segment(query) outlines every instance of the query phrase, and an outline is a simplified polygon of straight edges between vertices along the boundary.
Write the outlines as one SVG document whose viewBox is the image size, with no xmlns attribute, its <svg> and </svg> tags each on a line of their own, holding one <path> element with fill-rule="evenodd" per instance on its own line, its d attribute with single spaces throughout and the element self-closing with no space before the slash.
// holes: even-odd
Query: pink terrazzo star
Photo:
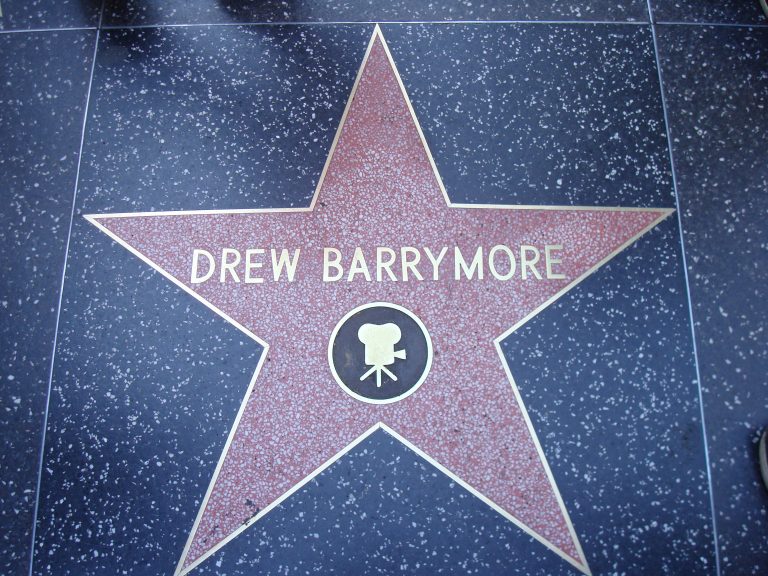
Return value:
<svg viewBox="0 0 768 576">
<path fill-rule="evenodd" d="M 311 207 L 301 209 L 106 215 L 88 216 L 89 220 L 163 274 L 267 347 L 239 412 L 176 572 L 184 575 L 377 428 L 384 428 L 587 575 L 590 570 L 498 342 L 666 217 L 670 210 L 453 205 L 447 198 L 384 41 L 377 26 Z M 435 359 L 423 385 L 406 399 L 383 405 L 365 403 L 348 395 L 333 379 L 327 356 L 330 334 L 341 318 L 355 307 L 378 301 L 390 302 L 411 310 L 424 323 L 432 339 Z M 477 248 L 498 246 L 562 246 L 548 278 L 542 257 L 538 263 L 539 279 L 529 266 L 523 279 L 521 263 L 508 281 L 492 277 L 486 260 L 484 280 L 454 277 L 453 247 L 470 259 Z M 369 258 L 380 247 L 406 247 L 450 248 L 436 278 L 426 260 L 417 265 L 424 279 L 384 276 L 381 281 L 358 274 L 348 281 L 350 258 L 357 246 Z M 221 278 L 219 270 L 208 280 L 193 284 L 190 270 L 193 250 L 205 250 L 219 258 L 223 250 L 265 249 L 262 268 L 253 268 L 250 275 L 265 278 L 262 283 L 246 283 L 243 265 Z M 293 281 L 273 281 L 269 249 L 301 249 Z M 337 248 L 344 257 L 345 274 L 340 281 L 323 281 L 324 247 Z"/>
</svg>

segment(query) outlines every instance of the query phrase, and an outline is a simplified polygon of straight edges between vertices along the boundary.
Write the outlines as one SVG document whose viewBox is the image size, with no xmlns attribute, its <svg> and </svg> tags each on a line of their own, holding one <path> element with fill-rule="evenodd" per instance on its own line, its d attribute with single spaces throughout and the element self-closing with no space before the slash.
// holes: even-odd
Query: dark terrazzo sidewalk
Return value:
<svg viewBox="0 0 768 576">
<path fill-rule="evenodd" d="M 768 492 L 761 486 L 755 458 L 758 431 L 768 424 L 765 223 L 768 166 L 761 155 L 768 146 L 768 28 L 757 1 L 694 2 L 689 0 L 449 3 L 146 1 L 119 2 L 2 0 L 0 23 L 0 188 L 3 198 L 0 369 L 0 574 L 30 575 L 30 548 L 37 515 L 33 574 L 172 574 L 262 349 L 85 222 L 83 213 L 301 206 L 311 197 L 373 26 L 379 20 L 451 198 L 458 202 L 675 207 L 679 212 L 504 342 L 503 348 L 594 574 L 768 574 Z M 409 573 L 576 574 L 573 569 L 383 431 L 374 434 L 196 570 L 201 574 Z"/>
</svg>

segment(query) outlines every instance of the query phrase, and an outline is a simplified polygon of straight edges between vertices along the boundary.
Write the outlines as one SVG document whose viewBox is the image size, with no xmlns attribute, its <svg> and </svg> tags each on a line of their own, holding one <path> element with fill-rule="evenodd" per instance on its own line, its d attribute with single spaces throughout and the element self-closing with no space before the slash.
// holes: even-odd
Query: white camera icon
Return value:
<svg viewBox="0 0 768 576">
<path fill-rule="evenodd" d="M 397 377 L 385 366 L 393 365 L 396 359 L 406 359 L 406 349 L 395 350 L 395 344 L 400 341 L 402 335 L 399 327 L 395 323 L 377 324 L 365 323 L 358 329 L 358 339 L 365 345 L 365 364 L 372 367 L 360 377 L 361 382 L 375 372 L 377 388 L 381 386 L 381 373 L 384 372 L 392 381 L 397 381 Z"/>
</svg>

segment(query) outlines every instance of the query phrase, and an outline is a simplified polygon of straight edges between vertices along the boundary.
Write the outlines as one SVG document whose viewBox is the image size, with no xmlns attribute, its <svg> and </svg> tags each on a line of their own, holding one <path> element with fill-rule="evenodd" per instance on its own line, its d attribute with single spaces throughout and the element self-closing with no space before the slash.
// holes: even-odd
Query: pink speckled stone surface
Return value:
<svg viewBox="0 0 768 576">
<path fill-rule="evenodd" d="M 379 421 L 384 423 L 576 562 L 582 562 L 565 518 L 494 344 L 494 339 L 619 250 L 624 244 L 667 216 L 660 210 L 485 209 L 448 207 L 381 42 L 377 40 L 372 48 L 313 211 L 115 217 L 99 216 L 96 221 L 153 263 L 268 343 L 268 353 L 194 534 L 183 567 L 188 567 Z M 434 346 L 433 367 L 422 387 L 407 399 L 388 405 L 368 405 L 345 394 L 332 377 L 327 358 L 329 335 L 340 318 L 353 308 L 374 301 L 392 302 L 413 311 L 427 326 Z M 430 248 L 435 253 L 449 246 L 439 280 L 433 280 L 428 261 L 420 264 L 425 280 L 367 282 L 360 274 L 352 281 L 322 282 L 322 248 L 331 246 L 342 251 L 346 270 L 354 248 L 359 246 L 371 260 L 377 246 Z M 495 281 L 486 270 L 486 280 L 454 280 L 452 250 L 456 245 L 469 257 L 478 246 L 491 247 L 498 244 L 564 245 L 558 270 L 567 277 L 562 280 L 521 279 L 519 274 L 509 281 Z M 219 255 L 222 248 L 302 249 L 294 282 L 272 282 L 267 251 L 262 285 L 218 281 L 218 274 L 203 284 L 190 284 L 191 254 L 196 247 Z"/>
</svg>

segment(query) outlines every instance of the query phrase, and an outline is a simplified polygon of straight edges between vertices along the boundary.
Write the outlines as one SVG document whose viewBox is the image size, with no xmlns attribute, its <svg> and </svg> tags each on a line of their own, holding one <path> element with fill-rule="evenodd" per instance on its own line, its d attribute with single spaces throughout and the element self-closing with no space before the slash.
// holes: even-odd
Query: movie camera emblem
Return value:
<svg viewBox="0 0 768 576">
<path fill-rule="evenodd" d="M 336 381 L 344 391 L 360 401 L 377 404 L 384 404 L 398 401 L 414 393 L 423 383 L 430 369 L 432 361 L 432 343 L 426 327 L 414 313 L 398 305 L 384 302 L 376 302 L 357 307 L 349 312 L 338 322 L 330 337 L 328 355 L 331 371 Z"/>
</svg>

